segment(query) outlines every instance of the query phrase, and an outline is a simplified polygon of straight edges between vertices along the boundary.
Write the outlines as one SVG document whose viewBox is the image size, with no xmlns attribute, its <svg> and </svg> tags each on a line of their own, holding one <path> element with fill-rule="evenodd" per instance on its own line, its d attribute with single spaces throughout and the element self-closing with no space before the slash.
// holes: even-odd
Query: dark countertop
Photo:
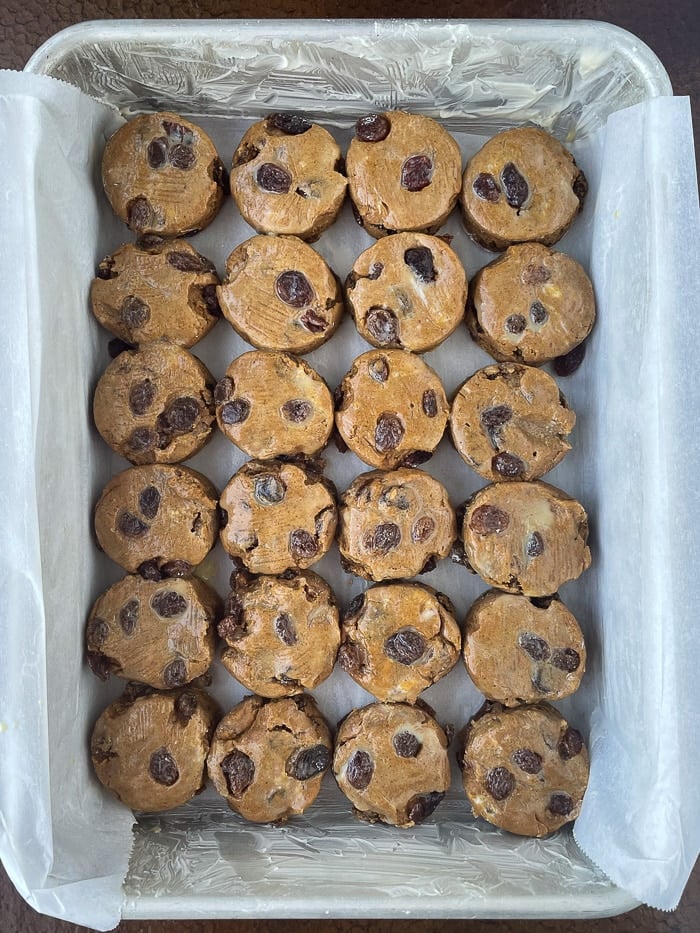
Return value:
<svg viewBox="0 0 700 933">
<path fill-rule="evenodd" d="M 678 0 L 670 5 L 651 0 L 482 0 L 476 2 L 405 0 L 394 6 L 374 0 L 346 0 L 343 4 L 326 0 L 270 0 L 266 3 L 215 0 L 58 0 L 51 5 L 39 0 L 0 0 L 0 68 L 21 69 L 32 52 L 46 39 L 64 27 L 84 20 L 108 18 L 183 18 L 336 17 L 380 17 L 389 15 L 407 17 L 592 19 L 614 23 L 634 33 L 654 50 L 668 70 L 676 95 L 690 95 L 694 121 L 696 150 L 700 152 L 700 10 L 696 0 Z M 380 920 L 308 921 L 124 921 L 117 929 L 123 933 L 276 933 L 326 933 L 331 930 L 347 933 L 429 933 L 462 929 L 475 933 L 486 931 L 515 931 L 609 933 L 683 933 L 700 929 L 700 866 L 698 862 L 677 911 L 668 914 L 643 907 L 621 916 L 597 921 L 384 921 Z M 23 902 L 0 867 L 0 928 L 6 933 L 65 933 L 85 928 L 38 915 Z"/>
</svg>

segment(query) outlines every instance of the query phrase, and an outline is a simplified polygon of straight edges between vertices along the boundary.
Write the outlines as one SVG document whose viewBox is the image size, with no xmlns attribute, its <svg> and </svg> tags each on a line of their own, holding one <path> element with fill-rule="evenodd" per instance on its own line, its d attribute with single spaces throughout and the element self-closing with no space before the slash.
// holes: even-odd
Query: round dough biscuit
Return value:
<svg viewBox="0 0 700 933">
<path fill-rule="evenodd" d="M 333 761 L 333 771 L 340 788 L 353 805 L 355 815 L 367 821 L 380 821 L 402 828 L 409 828 L 424 821 L 433 813 L 444 797 L 450 783 L 450 771 L 447 749 L 447 737 L 433 717 L 422 708 L 402 703 L 389 704 L 376 703 L 353 711 L 341 722 L 338 730 Z"/>
<path fill-rule="evenodd" d="M 444 434 L 449 412 L 449 407 L 441 381 L 433 369 L 418 356 L 403 350 L 371 350 L 357 358 L 336 392 L 336 407 L 335 422 L 344 443 L 361 459 L 370 466 L 385 469 L 393 469 L 402 465 L 410 466 L 425 462 L 431 456 Z"/>
<path fill-rule="evenodd" d="M 347 152 L 347 170 L 350 193 L 358 221 L 368 233 L 377 238 L 398 231 L 415 231 L 433 234 L 442 226 L 456 204 L 461 184 L 461 154 L 458 144 L 443 127 L 429 117 L 396 110 L 365 115 L 356 122 L 355 133 Z"/>
<path fill-rule="evenodd" d="M 460 201 L 466 229 L 479 244 L 488 249 L 501 250 L 516 242 L 536 241 L 549 245 L 559 241 L 581 209 L 587 189 L 586 179 L 570 152 L 555 138 L 543 130 L 535 127 L 519 127 L 504 131 L 491 138 L 469 161 L 464 173 Z"/>
<path fill-rule="evenodd" d="M 232 362 L 215 388 L 216 416 L 221 431 L 250 457 L 264 459 L 285 456 L 314 456 L 327 445 L 334 423 L 333 398 L 325 382 L 307 362 L 289 354 L 275 351 L 253 351 L 243 354 Z"/>
<path fill-rule="evenodd" d="M 249 127 L 234 152 L 231 174 L 231 194 L 244 219 L 258 232 L 270 234 L 294 235 L 313 242 L 335 220 L 344 201 L 347 185 L 340 148 L 328 131 L 297 114 L 275 113 Z"/>
<path fill-rule="evenodd" d="M 140 349 L 123 351 L 111 362 L 98 382 L 93 399 L 93 415 L 98 432 L 111 448 L 134 464 L 177 463 L 192 456 L 204 447 L 211 435 L 215 421 L 213 392 L 215 380 L 204 364 L 186 350 L 169 341 L 161 340 L 144 344 Z"/>
<path fill-rule="evenodd" d="M 107 142 L 102 159 L 102 178 L 105 192 L 115 213 L 137 234 L 156 234 L 173 237 L 196 233 L 208 225 L 218 213 L 228 184 L 223 165 L 210 138 L 199 126 L 171 111 L 136 116 L 121 127 Z"/>
<path fill-rule="evenodd" d="M 284 823 L 289 817 L 303 813 L 315 800 L 320 790 L 323 777 L 331 763 L 332 741 L 329 729 L 313 699 L 309 695 L 301 694 L 290 698 L 267 699 L 257 696 L 247 697 L 222 719 L 213 738 L 207 764 L 209 775 L 217 791 L 227 802 L 230 808 L 249 821 Z"/>
</svg>

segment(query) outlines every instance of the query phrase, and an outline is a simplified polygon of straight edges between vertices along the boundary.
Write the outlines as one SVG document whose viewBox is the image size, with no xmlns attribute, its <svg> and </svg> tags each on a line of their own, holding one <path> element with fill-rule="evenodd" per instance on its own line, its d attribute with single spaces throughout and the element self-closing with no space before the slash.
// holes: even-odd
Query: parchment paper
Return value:
<svg viewBox="0 0 700 933">
<path fill-rule="evenodd" d="M 611 116 L 605 129 L 571 146 L 592 184 L 585 211 L 558 247 L 591 268 L 600 315 L 581 370 L 561 385 L 578 416 L 573 453 L 546 478 L 580 499 L 590 512 L 594 566 L 582 579 L 563 588 L 562 597 L 579 617 L 589 645 L 589 668 L 580 692 L 558 706 L 589 738 L 592 760 L 590 785 L 574 835 L 584 851 L 606 875 L 640 901 L 673 909 L 698 853 L 700 817 L 692 775 L 698 773 L 698 716 L 693 703 L 697 601 L 694 572 L 698 557 L 695 422 L 700 400 L 696 366 L 700 266 L 697 191 L 687 100 L 657 99 Z M 132 236 L 112 215 L 99 187 L 99 162 L 104 141 L 120 121 L 116 113 L 68 86 L 33 75 L 0 74 L 0 118 L 5 144 L 0 150 L 0 276 L 5 314 L 0 339 L 0 383 L 3 543 L 0 565 L 5 607 L 0 620 L 0 856 L 19 891 L 37 910 L 104 930 L 118 923 L 132 842 L 133 815 L 105 794 L 91 773 L 86 745 L 93 721 L 120 688 L 99 683 L 83 664 L 83 626 L 91 601 L 121 572 L 93 547 L 90 512 L 104 482 L 128 464 L 106 450 L 90 423 L 93 386 L 107 362 L 106 336 L 87 311 L 87 293 L 97 260 Z M 364 826 L 354 823 L 329 780 L 319 805 L 286 834 L 238 822 L 210 790 L 177 813 L 140 820 L 127 890 L 131 897 L 159 897 L 164 916 L 170 913 L 168 895 L 203 896 L 233 891 L 247 914 L 268 912 L 276 878 L 307 880 L 306 895 L 334 871 L 333 852 L 363 838 Z M 409 836 L 369 827 L 361 860 L 368 902 L 401 897 L 401 860 L 425 875 L 426 915 L 441 915 L 442 897 L 451 914 L 508 887 L 532 894 L 551 881 L 575 892 L 606 881 L 577 851 L 566 831 L 542 842 L 516 839 L 473 820 L 456 778 L 443 813 Z M 460 666 L 424 695 L 443 721 L 461 727 L 482 700 Z M 425 359 L 441 374 L 449 395 L 476 369 L 490 361 L 461 330 Z M 342 278 L 371 239 L 355 225 L 348 207 L 316 246 Z M 229 201 L 213 224 L 192 241 L 220 270 L 233 247 L 252 234 Z M 336 336 L 307 359 L 335 387 L 355 356 L 367 349 L 347 319 Z M 426 468 L 445 483 L 455 505 L 483 484 L 444 441 Z M 485 585 L 446 560 L 422 580 L 448 593 L 461 616 Z M 314 692 L 329 721 L 372 699 L 340 671 Z M 230 360 L 247 347 L 223 321 L 193 350 L 219 378 Z M 222 487 L 245 458 L 221 435 L 190 463 Z M 469 242 L 454 215 L 445 227 L 470 276 L 493 257 Z M 343 607 L 366 585 L 339 572 L 335 550 L 314 567 L 332 583 Z M 241 120 L 203 119 L 226 162 L 245 126 Z M 330 446 L 327 470 L 341 490 L 366 466 Z M 198 571 L 225 595 L 229 566 L 219 546 Z M 212 690 L 227 709 L 245 693 L 217 663 Z M 205 880 L 190 870 L 204 851 L 216 867 Z M 457 133 L 465 159 L 481 145 L 483 137 Z M 288 854 L 306 844 L 302 873 Z M 202 827 L 200 852 L 189 844 Z M 350 132 L 333 129 L 344 146 Z M 576 911 L 562 896 L 562 914 Z M 506 866 L 494 879 L 490 865 Z M 351 845 L 344 864 L 353 867 Z"/>
</svg>

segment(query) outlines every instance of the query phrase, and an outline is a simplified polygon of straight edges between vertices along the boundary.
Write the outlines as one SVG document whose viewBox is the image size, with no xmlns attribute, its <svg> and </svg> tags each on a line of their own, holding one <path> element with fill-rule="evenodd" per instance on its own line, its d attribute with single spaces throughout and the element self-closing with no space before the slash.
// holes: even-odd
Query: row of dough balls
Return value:
<svg viewBox="0 0 700 933">
<path fill-rule="evenodd" d="M 553 378 L 542 370 L 521 364 L 503 363 L 490 365 L 471 375 L 458 390 L 450 406 L 439 375 L 418 356 L 402 350 L 371 350 L 358 357 L 333 394 L 321 376 L 302 358 L 276 351 L 250 351 L 234 359 L 218 384 L 200 359 L 169 341 L 159 340 L 120 353 L 99 379 L 92 402 L 95 425 L 108 446 L 134 464 L 176 463 L 195 455 L 211 439 L 215 422 L 228 439 L 251 458 L 314 457 L 324 449 L 336 427 L 336 442 L 373 468 L 386 469 L 418 465 L 429 460 L 449 426 L 451 440 L 463 460 L 480 475 L 491 481 L 538 479 L 558 464 L 570 449 L 568 437 L 577 419 Z"/>
<path fill-rule="evenodd" d="M 91 757 L 100 782 L 135 811 L 157 812 L 183 804 L 204 788 L 205 771 L 233 811 L 251 821 L 281 823 L 305 811 L 316 799 L 325 773 L 330 770 L 359 818 L 407 828 L 420 824 L 436 811 L 450 785 L 448 737 L 426 705 L 376 703 L 351 711 L 338 727 L 335 740 L 315 701 L 307 694 L 277 699 L 248 696 L 221 718 L 217 704 L 203 691 L 192 687 L 166 692 L 142 691 L 132 686 L 97 719 L 91 738 Z M 464 787 L 476 813 L 512 832 L 532 836 L 546 835 L 578 816 L 588 777 L 588 755 L 581 736 L 551 706 L 541 705 L 507 710 L 497 705 L 486 709 L 471 722 L 466 745 L 458 751 Z"/>
<path fill-rule="evenodd" d="M 442 126 L 429 117 L 398 111 L 366 114 L 357 121 L 344 164 L 339 146 L 328 131 L 297 114 L 275 113 L 249 127 L 233 154 L 229 189 L 244 219 L 260 233 L 289 234 L 313 241 L 335 221 L 348 189 L 358 222 L 374 237 L 405 230 L 433 233 L 444 223 L 459 199 L 468 232 L 487 248 L 501 249 L 513 242 L 534 241 L 552 244 L 561 237 L 581 208 L 587 189 L 585 177 L 566 148 L 545 131 L 532 127 L 515 128 L 494 136 L 470 159 L 463 174 L 459 145 Z M 197 232 L 214 220 L 229 185 L 224 167 L 209 136 L 198 126 L 171 112 L 140 115 L 122 126 L 106 144 L 102 168 L 104 189 L 115 212 L 134 232 L 175 236 Z"/>
<path fill-rule="evenodd" d="M 331 674 L 336 661 L 357 683 L 382 702 L 415 702 L 423 691 L 450 673 L 461 655 L 475 686 L 489 699 L 511 707 L 525 702 L 554 701 L 570 695 L 577 690 L 586 666 L 586 651 L 579 623 L 558 597 L 537 599 L 490 590 L 477 599 L 465 617 L 464 640 L 451 603 L 447 596 L 421 583 L 394 582 L 374 585 L 353 600 L 341 618 L 333 591 L 320 575 L 308 571 L 290 571 L 281 576 L 233 574 L 232 590 L 223 604 L 213 589 L 196 576 L 153 581 L 129 574 L 109 587 L 93 604 L 86 626 L 87 659 L 93 672 L 105 681 L 111 675 L 160 689 L 178 688 L 207 674 L 214 657 L 217 635 L 223 640 L 222 664 L 244 687 L 261 696 L 276 698 L 314 689 Z"/>
<path fill-rule="evenodd" d="M 338 328 L 346 304 L 362 337 L 374 347 L 401 348 L 420 353 L 436 348 L 465 320 L 475 341 L 496 359 L 537 365 L 564 356 L 581 344 L 592 328 L 596 313 L 592 285 L 581 265 L 568 256 L 535 242 L 510 247 L 501 257 L 480 270 L 472 280 L 467 303 L 468 283 L 461 262 L 445 239 L 418 233 L 400 233 L 377 242 L 357 258 L 342 290 L 337 277 L 317 250 L 293 236 L 255 236 L 236 247 L 227 259 L 224 280 L 221 284 L 213 264 L 186 241 L 145 235 L 102 260 L 91 288 L 91 309 L 100 323 L 121 340 L 133 345 L 164 337 L 190 348 L 211 329 L 222 313 L 242 338 L 257 348 L 305 354 L 325 343 Z"/>
</svg>

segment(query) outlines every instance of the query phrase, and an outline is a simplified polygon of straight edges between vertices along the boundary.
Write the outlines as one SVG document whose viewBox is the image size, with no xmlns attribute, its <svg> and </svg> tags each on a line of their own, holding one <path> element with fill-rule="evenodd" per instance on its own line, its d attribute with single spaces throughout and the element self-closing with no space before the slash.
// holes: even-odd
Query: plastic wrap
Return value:
<svg viewBox="0 0 700 933">
<path fill-rule="evenodd" d="M 690 695 L 696 595 L 684 571 L 697 555 L 697 506 L 692 487 L 698 444 L 690 428 L 699 390 L 686 349 L 698 332 L 698 207 L 687 100 L 659 99 L 614 112 L 667 89 L 660 67 L 626 33 L 582 23 L 578 43 L 555 25 L 441 24 L 316 24 L 319 35 L 288 39 L 278 24 L 238 24 L 235 31 L 199 23 L 141 33 L 125 24 L 90 24 L 72 39 L 59 36 L 35 57 L 32 67 L 63 78 L 126 112 L 163 106 L 200 115 L 226 162 L 250 117 L 281 108 L 311 109 L 347 145 L 354 116 L 370 107 L 393 105 L 433 113 L 455 134 L 466 158 L 499 126 L 534 119 L 567 140 L 592 184 L 584 212 L 558 246 L 592 269 L 600 313 L 583 367 L 561 385 L 578 417 L 572 453 L 546 478 L 579 498 L 591 513 L 593 568 L 561 591 L 588 637 L 589 668 L 580 692 L 558 706 L 590 738 L 592 779 L 574 835 L 594 864 L 580 852 L 569 829 L 543 841 L 515 838 L 473 819 L 456 774 L 448 798 L 426 824 L 406 832 L 357 823 L 329 777 L 317 805 L 284 828 L 247 825 L 209 790 L 176 812 L 137 819 L 104 793 L 91 774 L 86 744 L 94 719 L 120 688 L 98 682 L 83 664 L 82 632 L 89 604 L 120 572 L 94 546 L 89 517 L 100 487 L 126 463 L 107 451 L 90 422 L 91 393 L 107 360 L 106 337 L 87 311 L 87 294 L 96 261 L 132 236 L 113 216 L 99 188 L 99 161 L 104 140 L 120 121 L 115 111 L 58 82 L 4 73 L 0 82 L 0 116 L 7 141 L 0 160 L 5 209 L 0 273 L 7 312 L 2 336 L 3 502 L 6 521 L 0 565 L 6 605 L 0 624 L 6 649 L 0 660 L 0 854 L 19 891 L 41 911 L 106 930 L 124 917 L 357 915 L 372 916 L 592 916 L 625 911 L 638 900 L 672 909 L 697 855 L 700 824 L 697 800 L 684 778 L 697 770 L 697 716 L 684 700 Z M 461 727 L 482 700 L 461 666 L 424 694 L 442 721 Z M 462 329 L 427 357 L 451 393 L 488 358 Z M 252 233 L 230 202 L 192 243 L 222 271 L 227 253 Z M 316 245 L 342 279 L 370 238 L 355 225 L 349 206 Z M 365 346 L 347 319 L 331 341 L 307 357 L 333 387 Z M 444 441 L 426 468 L 445 483 L 455 505 L 483 484 Z M 339 670 L 313 693 L 330 722 L 371 698 Z M 450 595 L 461 618 L 484 584 L 445 560 L 423 580 Z M 190 462 L 221 488 L 245 458 L 220 434 Z M 223 321 L 194 350 L 218 378 L 245 345 Z M 345 606 L 366 584 L 340 572 L 335 549 L 316 566 Z M 468 241 L 456 215 L 445 226 L 470 276 L 492 256 Z M 327 469 L 341 490 L 366 467 L 330 446 Z M 219 546 L 197 571 L 225 595 L 229 566 Z M 217 663 L 211 690 L 227 709 L 245 693 Z M 370 40 L 385 53 L 368 63 L 362 57 Z"/>
</svg>

